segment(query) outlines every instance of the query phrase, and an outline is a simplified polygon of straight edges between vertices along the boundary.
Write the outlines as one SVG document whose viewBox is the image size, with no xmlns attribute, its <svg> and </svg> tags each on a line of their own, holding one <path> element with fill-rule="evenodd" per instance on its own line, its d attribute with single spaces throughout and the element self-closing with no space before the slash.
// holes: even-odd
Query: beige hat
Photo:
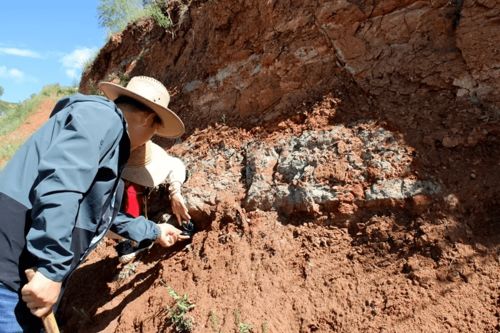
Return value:
<svg viewBox="0 0 500 333">
<path fill-rule="evenodd" d="M 155 187 L 164 182 L 169 172 L 169 170 L 164 163 L 168 156 L 165 150 L 158 145 L 149 140 L 143 145 L 133 150 L 122 174 L 122 178 L 131 182 L 147 187 Z"/>
<path fill-rule="evenodd" d="M 134 76 L 129 82 L 125 88 L 112 82 L 100 82 L 99 87 L 109 99 L 114 101 L 120 96 L 127 96 L 134 99 L 150 108 L 160 117 L 162 124 L 156 134 L 163 137 L 175 138 L 181 136 L 185 131 L 184 125 L 180 118 L 171 110 L 168 107 L 170 96 L 168 91 L 162 83 L 153 78 L 145 76 Z"/>
</svg>

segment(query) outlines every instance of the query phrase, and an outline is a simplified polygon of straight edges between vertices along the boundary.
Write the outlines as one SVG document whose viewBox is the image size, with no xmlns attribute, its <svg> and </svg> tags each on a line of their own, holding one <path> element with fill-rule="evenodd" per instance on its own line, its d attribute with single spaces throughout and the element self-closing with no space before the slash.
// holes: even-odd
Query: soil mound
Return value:
<svg viewBox="0 0 500 333">
<path fill-rule="evenodd" d="M 171 106 L 184 119 L 189 131 L 181 142 L 157 141 L 185 160 L 191 173 L 184 192 L 198 230 L 190 244 L 181 244 L 167 251 L 156 248 L 129 267 L 120 267 L 112 248 L 113 240 L 102 244 L 71 278 L 58 315 L 62 328 L 77 332 L 175 332 L 171 319 L 172 291 L 187 295 L 196 306 L 187 313 L 195 320 L 194 332 L 494 332 L 500 330 L 500 258 L 499 159 L 499 79 L 498 54 L 500 5 L 494 1 L 211 1 L 175 2 L 167 9 L 176 26 L 167 31 L 146 20 L 112 37 L 83 78 L 81 91 L 92 92 L 99 80 L 125 81 L 132 76 L 143 74 L 159 78 L 174 92 Z M 153 194 L 153 217 L 159 219 L 168 200 L 162 187 Z"/>
</svg>

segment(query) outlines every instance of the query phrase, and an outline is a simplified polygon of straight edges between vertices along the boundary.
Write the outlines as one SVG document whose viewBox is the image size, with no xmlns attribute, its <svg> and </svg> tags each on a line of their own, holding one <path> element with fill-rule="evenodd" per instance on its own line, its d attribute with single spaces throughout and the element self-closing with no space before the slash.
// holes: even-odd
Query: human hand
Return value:
<svg viewBox="0 0 500 333">
<path fill-rule="evenodd" d="M 170 201 L 171 199 L 171 203 L 172 211 L 176 217 L 179 224 L 183 221 L 189 221 L 191 218 L 188 212 L 183 196 L 179 193 L 175 193 L 175 194 L 171 196 Z"/>
<path fill-rule="evenodd" d="M 61 287 L 61 282 L 55 282 L 46 277 L 41 272 L 36 272 L 32 269 L 27 269 L 25 273 L 29 281 L 21 290 L 22 299 L 27 305 L 33 315 L 41 318 L 50 313 L 54 304 L 56 303 L 60 293 Z"/>
<path fill-rule="evenodd" d="M 185 239 L 189 239 L 189 236 L 185 235 L 181 235 L 182 231 L 169 224 L 165 223 L 161 223 L 163 224 L 157 224 L 160 229 L 160 234 L 156 241 L 157 242 L 162 246 L 165 247 L 169 247 L 173 245 L 179 240 Z"/>
</svg>

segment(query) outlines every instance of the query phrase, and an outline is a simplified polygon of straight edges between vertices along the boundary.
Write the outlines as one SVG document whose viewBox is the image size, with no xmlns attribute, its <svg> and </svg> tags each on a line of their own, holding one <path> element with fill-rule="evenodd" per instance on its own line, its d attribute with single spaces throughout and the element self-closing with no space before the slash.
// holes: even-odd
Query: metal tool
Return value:
<svg viewBox="0 0 500 333">
<path fill-rule="evenodd" d="M 182 221 L 181 224 L 181 231 L 182 229 L 181 235 L 183 236 L 187 236 L 191 237 L 194 235 L 195 231 L 195 227 L 191 220 L 187 220 L 189 221 Z"/>
</svg>

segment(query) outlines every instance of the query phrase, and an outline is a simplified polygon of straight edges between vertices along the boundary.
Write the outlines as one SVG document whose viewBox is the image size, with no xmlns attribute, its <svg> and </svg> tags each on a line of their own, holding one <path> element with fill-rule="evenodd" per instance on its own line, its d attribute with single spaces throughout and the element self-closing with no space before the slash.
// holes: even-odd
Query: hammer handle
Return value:
<svg viewBox="0 0 500 333">
<path fill-rule="evenodd" d="M 60 333 L 54 314 L 52 310 L 47 314 L 47 315 L 41 318 L 43 323 L 44 328 L 46 332 L 47 333 Z M 29 269 L 27 270 L 26 271 L 26 275 L 29 282 L 32 279 L 35 274 L 35 270 L 33 269 Z"/>
</svg>

